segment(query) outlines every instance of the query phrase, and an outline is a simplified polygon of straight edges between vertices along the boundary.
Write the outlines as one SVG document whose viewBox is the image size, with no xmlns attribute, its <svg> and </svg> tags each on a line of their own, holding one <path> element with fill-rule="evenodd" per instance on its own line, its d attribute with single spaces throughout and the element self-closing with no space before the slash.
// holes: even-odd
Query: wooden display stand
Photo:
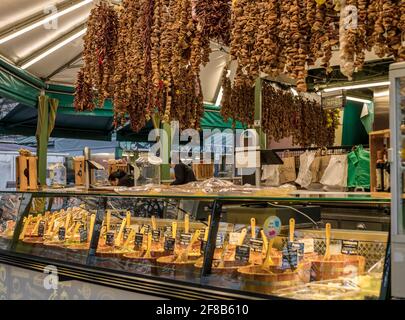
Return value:
<svg viewBox="0 0 405 320">
<path fill-rule="evenodd" d="M 85 182 L 85 162 L 84 157 L 81 159 L 74 159 L 74 163 L 75 179 L 75 185 L 78 186 L 84 186 Z"/>
<path fill-rule="evenodd" d="M 374 197 L 375 196 L 386 197 L 390 197 L 390 193 L 386 192 L 377 192 L 376 186 L 377 186 L 376 168 L 377 156 L 377 151 L 382 150 L 385 148 L 390 149 L 390 128 L 385 130 L 375 131 L 369 133 L 370 157 L 370 190 Z"/>
<path fill-rule="evenodd" d="M 22 190 L 38 190 L 38 171 L 37 173 L 38 158 L 35 156 L 16 156 L 16 185 L 17 189 Z"/>
<path fill-rule="evenodd" d="M 205 180 L 213 177 L 214 175 L 214 164 L 205 164 L 199 163 L 201 164 L 193 164 L 192 166 L 197 180 Z"/>
</svg>

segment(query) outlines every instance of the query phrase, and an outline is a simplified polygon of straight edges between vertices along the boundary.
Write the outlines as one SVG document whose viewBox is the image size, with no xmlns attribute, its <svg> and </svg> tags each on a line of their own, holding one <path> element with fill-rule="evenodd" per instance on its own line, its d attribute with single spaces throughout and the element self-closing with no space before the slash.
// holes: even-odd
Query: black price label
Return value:
<svg viewBox="0 0 405 320">
<path fill-rule="evenodd" d="M 148 234 L 150 232 L 151 228 L 151 226 L 149 225 L 143 225 L 144 230 L 144 234 Z"/>
<path fill-rule="evenodd" d="M 222 249 L 224 245 L 224 235 L 222 234 L 218 234 L 216 240 L 216 248 L 218 249 Z"/>
<path fill-rule="evenodd" d="M 198 239 L 202 241 L 204 239 L 205 235 L 205 229 L 200 229 L 200 234 Z"/>
<path fill-rule="evenodd" d="M 88 238 L 87 228 L 86 230 L 82 224 L 79 229 L 80 243 L 84 243 L 87 242 Z"/>
<path fill-rule="evenodd" d="M 166 237 L 165 239 L 164 246 L 164 250 L 167 252 L 174 252 L 175 247 L 175 243 L 176 239 L 171 237 Z"/>
<path fill-rule="evenodd" d="M 236 246 L 235 260 L 238 261 L 244 262 L 248 262 L 250 257 L 250 246 L 246 245 L 242 245 L 240 246 Z"/>
<path fill-rule="evenodd" d="M 59 241 L 63 241 L 65 240 L 66 232 L 66 231 L 65 227 L 60 227 L 58 231 L 58 237 Z"/>
<path fill-rule="evenodd" d="M 207 242 L 203 240 L 201 240 L 201 245 L 200 250 L 202 254 L 204 253 L 206 248 Z"/>
<path fill-rule="evenodd" d="M 161 236 L 160 230 L 154 230 L 152 233 L 152 238 L 154 242 L 159 242 L 160 240 L 160 234 Z"/>
<path fill-rule="evenodd" d="M 124 240 L 127 240 L 130 233 L 132 229 L 130 228 L 124 228 L 123 237 Z"/>
<path fill-rule="evenodd" d="M 292 248 L 287 246 L 283 248 L 282 255 L 282 269 L 293 269 L 297 268 L 299 260 L 298 254 L 298 250 L 296 248 Z"/>
<path fill-rule="evenodd" d="M 109 246 L 114 246 L 115 234 L 114 232 L 107 232 L 106 237 L 106 245 Z"/>
<path fill-rule="evenodd" d="M 143 242 L 143 234 L 141 233 L 136 233 L 134 243 L 135 248 L 142 248 Z"/>
<path fill-rule="evenodd" d="M 43 237 L 45 232 L 45 221 L 40 221 L 38 228 L 38 235 L 39 237 Z"/>
<path fill-rule="evenodd" d="M 189 245 L 192 237 L 192 234 L 188 233 L 183 233 L 182 235 L 181 233 L 180 240 L 180 244 L 185 246 Z"/>
<path fill-rule="evenodd" d="M 257 239 L 251 238 L 250 241 L 250 248 L 255 252 L 262 252 L 263 250 L 263 240 L 261 239 Z"/>
<path fill-rule="evenodd" d="M 356 255 L 358 254 L 359 242 L 357 241 L 346 240 L 342 240 L 342 244 L 341 251 L 342 254 L 351 255 Z"/>
<path fill-rule="evenodd" d="M 289 242 L 288 241 L 287 246 L 289 250 L 296 249 L 298 253 L 299 256 L 303 256 L 304 254 L 305 245 L 304 243 L 296 242 Z"/>
</svg>

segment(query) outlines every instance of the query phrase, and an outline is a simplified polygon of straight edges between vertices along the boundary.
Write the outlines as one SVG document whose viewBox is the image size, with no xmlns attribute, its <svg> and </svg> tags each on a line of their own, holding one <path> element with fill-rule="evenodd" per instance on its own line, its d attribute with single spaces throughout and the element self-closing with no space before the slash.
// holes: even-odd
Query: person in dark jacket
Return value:
<svg viewBox="0 0 405 320">
<path fill-rule="evenodd" d="M 190 182 L 196 181 L 196 178 L 194 173 L 191 167 L 188 165 L 182 162 L 181 161 L 179 156 L 178 153 L 173 153 L 172 156 L 171 163 L 172 167 L 174 166 L 175 179 L 176 180 L 171 183 L 171 185 L 182 185 L 186 184 Z"/>
<path fill-rule="evenodd" d="M 133 176 L 128 174 L 125 172 L 121 170 L 119 170 L 110 174 L 109 178 L 108 179 L 111 185 L 115 186 L 132 187 L 134 186 L 134 180 Z"/>
</svg>

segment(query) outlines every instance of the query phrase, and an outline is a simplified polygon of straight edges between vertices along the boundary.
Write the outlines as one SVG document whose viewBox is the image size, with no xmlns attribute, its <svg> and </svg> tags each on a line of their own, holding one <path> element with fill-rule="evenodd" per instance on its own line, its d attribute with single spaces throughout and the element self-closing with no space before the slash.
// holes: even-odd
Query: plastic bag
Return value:
<svg viewBox="0 0 405 320">
<path fill-rule="evenodd" d="M 328 166 L 325 171 L 325 172 L 320 181 L 322 185 L 328 186 L 339 187 L 343 187 L 343 188 L 347 186 L 348 166 L 347 155 L 335 155 L 331 157 L 331 158 Z"/>
<path fill-rule="evenodd" d="M 262 181 L 265 181 L 265 184 L 269 186 L 279 186 L 280 184 L 280 165 L 263 165 Z"/>
<path fill-rule="evenodd" d="M 306 188 L 311 184 L 312 178 L 312 173 L 310 169 L 311 165 L 314 161 L 316 152 L 312 152 L 306 151 L 306 152 L 300 155 L 300 167 L 299 171 L 298 176 L 295 182 L 301 186 L 301 187 Z"/>
<path fill-rule="evenodd" d="M 370 187 L 370 152 L 365 150 L 364 150 L 363 146 L 358 146 L 356 149 L 348 154 L 348 176 L 347 183 L 348 187 L 360 188 L 369 189 Z"/>
<path fill-rule="evenodd" d="M 296 157 L 292 156 L 290 157 L 286 157 L 282 159 L 284 164 L 280 166 L 280 184 L 283 184 L 295 181 L 297 177 L 296 175 L 295 162 L 295 158 Z"/>
</svg>

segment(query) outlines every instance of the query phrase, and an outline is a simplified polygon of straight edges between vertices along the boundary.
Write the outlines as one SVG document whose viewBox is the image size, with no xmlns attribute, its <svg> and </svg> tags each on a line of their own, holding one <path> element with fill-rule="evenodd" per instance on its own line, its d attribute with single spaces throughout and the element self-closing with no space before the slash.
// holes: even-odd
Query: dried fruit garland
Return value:
<svg viewBox="0 0 405 320">
<path fill-rule="evenodd" d="M 117 40 L 118 17 L 116 12 L 113 7 L 103 1 L 91 11 L 88 23 L 87 32 L 84 38 L 84 47 L 83 56 L 84 64 L 79 75 L 76 87 L 75 108 L 78 110 L 92 110 L 94 107 L 92 99 L 93 95 L 90 91 L 94 89 L 98 107 L 102 107 L 106 99 L 110 97 L 114 90 L 112 80 L 114 75 L 115 59 L 115 51 Z M 92 101 L 90 104 L 89 99 Z"/>
<path fill-rule="evenodd" d="M 308 146 L 312 145 L 323 146 L 328 146 L 333 145 L 335 137 L 335 131 L 339 122 L 339 110 L 326 110 L 322 108 L 320 104 L 315 101 L 307 99 L 301 96 L 295 96 L 288 90 L 282 90 L 277 88 L 271 83 L 264 81 L 262 88 L 262 127 L 264 131 L 269 137 L 277 142 L 284 138 L 292 137 L 294 144 Z"/>
</svg>

